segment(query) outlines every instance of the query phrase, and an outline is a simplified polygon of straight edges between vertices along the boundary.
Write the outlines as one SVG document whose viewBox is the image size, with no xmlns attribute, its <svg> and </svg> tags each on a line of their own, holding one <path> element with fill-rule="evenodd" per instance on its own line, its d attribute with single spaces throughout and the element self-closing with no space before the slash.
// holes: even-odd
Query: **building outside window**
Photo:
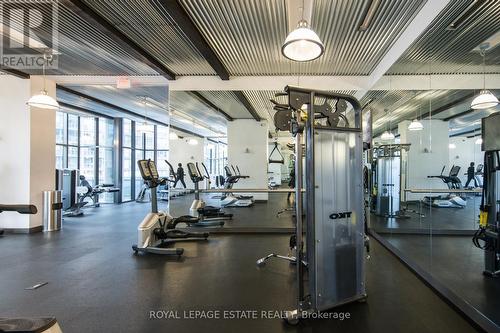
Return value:
<svg viewBox="0 0 500 333">
<path fill-rule="evenodd" d="M 166 178 L 169 174 L 168 165 L 163 161 L 168 159 L 168 127 L 159 125 L 149 125 L 149 128 L 138 130 L 137 126 L 140 122 L 135 122 L 128 119 L 123 119 L 123 125 L 122 174 L 122 201 L 127 201 L 134 200 L 139 194 L 144 184 L 142 177 L 138 168 L 137 161 L 144 159 L 150 159 L 156 162 L 159 175 Z"/>
<path fill-rule="evenodd" d="M 80 175 L 84 175 L 91 185 L 106 183 L 113 183 L 114 177 L 114 170 L 113 166 L 114 154 L 114 123 L 112 119 L 86 116 L 80 116 L 63 112 L 56 112 L 56 168 L 62 169 L 64 168 L 80 170 Z M 114 202 L 114 197 L 111 193 L 99 197 L 101 202 Z"/>
</svg>

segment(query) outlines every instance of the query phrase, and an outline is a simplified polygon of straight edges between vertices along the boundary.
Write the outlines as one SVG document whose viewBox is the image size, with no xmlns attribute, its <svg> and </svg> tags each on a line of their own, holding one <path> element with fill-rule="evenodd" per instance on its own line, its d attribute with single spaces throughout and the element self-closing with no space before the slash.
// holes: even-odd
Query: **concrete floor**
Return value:
<svg viewBox="0 0 500 333">
<path fill-rule="evenodd" d="M 234 320 L 186 320 L 182 319 L 156 320 L 148 318 L 151 310 L 285 310 L 294 307 L 295 292 L 294 267 L 284 262 L 275 261 L 260 269 L 255 266 L 255 259 L 272 251 L 287 253 L 288 235 L 212 235 L 208 242 L 182 244 L 186 251 L 181 261 L 157 255 L 135 256 L 130 247 L 136 240 L 136 226 L 150 207 L 146 204 L 129 203 L 118 206 L 111 205 L 86 210 L 87 216 L 80 218 L 66 218 L 63 231 L 47 234 L 18 235 L 8 234 L 0 239 L 1 282 L 0 297 L 0 316 L 56 316 L 64 332 L 143 332 L 158 331 L 181 332 L 326 332 L 339 331 L 356 332 L 474 332 L 473 328 L 382 247 L 373 240 L 371 258 L 367 264 L 367 276 L 368 302 L 343 306 L 334 310 L 350 313 L 351 319 L 306 321 L 297 327 L 285 326 L 280 319 Z M 255 220 L 254 211 L 239 209 L 235 220 Z M 23 290 L 39 282 L 49 282 L 37 290 Z M 262 204 L 261 209 L 275 212 L 276 206 Z M 263 216 L 258 223 L 266 223 Z"/>
<path fill-rule="evenodd" d="M 409 210 L 413 210 L 418 213 L 408 212 L 409 218 L 401 219 L 389 218 L 378 216 L 372 214 L 371 221 L 371 227 L 379 233 L 402 232 L 407 231 L 411 232 L 418 231 L 424 232 L 437 231 L 465 231 L 476 230 L 481 199 L 480 197 L 471 196 L 467 198 L 467 203 L 465 208 L 443 208 L 431 207 L 427 205 L 418 203 L 413 203 L 409 204 Z M 423 213 L 424 217 L 421 216 Z"/>
<path fill-rule="evenodd" d="M 409 258 L 436 278 L 499 326 L 500 326 L 500 279 L 487 277 L 482 274 L 484 267 L 484 252 L 473 245 L 470 236 L 444 236 L 404 235 L 383 235 L 389 241 Z"/>
<path fill-rule="evenodd" d="M 293 230 L 294 225 L 292 221 L 292 214 L 289 212 L 277 216 L 278 211 L 292 206 L 292 202 L 287 200 L 287 195 L 282 193 L 270 194 L 268 203 L 256 202 L 252 207 L 233 207 L 223 208 L 224 212 L 233 214 L 239 218 L 226 221 L 224 227 L 233 229 L 240 228 L 251 228 L 262 229 L 263 232 L 270 229 L 283 228 L 289 231 Z M 172 198 L 169 205 L 170 211 L 173 216 L 177 216 L 189 214 L 189 209 L 194 198 L 194 194 Z M 211 199 L 215 194 L 210 195 L 206 194 L 201 196 L 205 201 L 207 205 L 211 205 L 216 207 L 220 207 L 220 199 Z"/>
</svg>

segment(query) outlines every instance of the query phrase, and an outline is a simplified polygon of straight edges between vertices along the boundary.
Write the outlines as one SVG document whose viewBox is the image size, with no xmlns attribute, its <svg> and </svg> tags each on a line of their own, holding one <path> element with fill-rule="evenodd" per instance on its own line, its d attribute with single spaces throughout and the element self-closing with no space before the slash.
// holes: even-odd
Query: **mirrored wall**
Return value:
<svg viewBox="0 0 500 333">
<path fill-rule="evenodd" d="M 474 245 L 472 239 L 479 227 L 479 219 L 484 181 L 485 155 L 483 151 L 482 119 L 500 111 L 498 106 L 482 109 L 471 109 L 471 102 L 480 92 L 471 90 L 430 90 L 426 91 L 392 91 L 378 94 L 369 107 L 374 114 L 373 125 L 374 136 L 372 149 L 365 153 L 366 167 L 370 175 L 366 191 L 370 197 L 370 227 L 411 263 L 470 305 L 472 310 L 481 312 L 491 321 L 500 324 L 500 291 L 498 281 L 484 274 L 487 251 Z M 492 91 L 497 97 L 499 91 Z M 483 248 L 485 243 L 480 241 Z"/>
</svg>

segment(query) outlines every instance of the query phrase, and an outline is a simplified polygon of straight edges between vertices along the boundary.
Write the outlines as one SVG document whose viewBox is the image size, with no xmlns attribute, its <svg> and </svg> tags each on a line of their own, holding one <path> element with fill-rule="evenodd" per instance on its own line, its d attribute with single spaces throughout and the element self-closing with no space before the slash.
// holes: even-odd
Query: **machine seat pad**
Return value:
<svg viewBox="0 0 500 333">
<path fill-rule="evenodd" d="M 199 218 L 193 216 L 187 215 L 183 215 L 185 216 L 181 216 L 174 219 L 176 224 L 179 223 L 193 224 L 199 222 Z"/>
</svg>

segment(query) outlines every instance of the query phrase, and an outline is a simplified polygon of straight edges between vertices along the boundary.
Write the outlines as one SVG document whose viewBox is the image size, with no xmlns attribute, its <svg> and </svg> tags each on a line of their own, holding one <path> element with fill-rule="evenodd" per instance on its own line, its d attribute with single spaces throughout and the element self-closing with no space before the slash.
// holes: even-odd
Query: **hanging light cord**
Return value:
<svg viewBox="0 0 500 333">
<path fill-rule="evenodd" d="M 46 92 L 47 92 L 46 87 L 46 75 L 45 69 L 46 63 L 50 60 L 48 55 L 46 54 L 48 53 L 44 53 L 43 57 L 44 59 L 44 61 L 42 65 L 42 69 L 43 83 L 43 91 Z M 51 59 L 51 56 L 50 57 Z"/>
<path fill-rule="evenodd" d="M 147 125 L 147 97 L 145 97 L 143 98 L 144 110 L 144 124 Z"/>
<path fill-rule="evenodd" d="M 486 75 L 485 62 L 486 50 L 485 48 L 481 48 L 480 51 L 480 53 L 482 57 L 483 61 L 482 66 L 483 64 L 483 90 L 487 89 L 486 88 L 486 84 L 485 83 L 486 79 Z"/>
</svg>

